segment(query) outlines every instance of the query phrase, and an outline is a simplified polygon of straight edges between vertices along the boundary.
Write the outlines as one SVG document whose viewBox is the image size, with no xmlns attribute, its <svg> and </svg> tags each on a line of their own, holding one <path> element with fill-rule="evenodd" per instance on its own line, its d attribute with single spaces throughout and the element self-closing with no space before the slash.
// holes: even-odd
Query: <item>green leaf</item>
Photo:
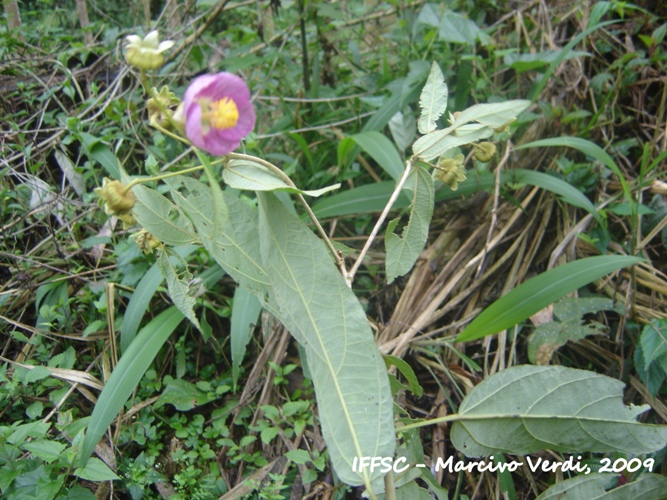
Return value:
<svg viewBox="0 0 667 500">
<path fill-rule="evenodd" d="M 118 159 L 108 146 L 102 143 L 101 140 L 87 133 L 81 133 L 80 135 L 82 143 L 89 157 L 90 157 L 100 163 L 113 179 L 121 180 L 121 171 Z"/>
<path fill-rule="evenodd" d="M 453 445 L 468 457 L 488 456 L 498 452 L 523 455 L 548 449 L 565 453 L 600 452 L 618 452 L 638 455 L 659 450 L 667 444 L 667 426 L 648 425 L 637 422 L 637 416 L 650 409 L 649 405 L 637 406 L 623 404 L 623 383 L 615 379 L 587 371 L 557 366 L 517 366 L 502 371 L 485 379 L 465 397 L 459 408 L 459 420 L 452 425 L 451 436 Z"/>
<path fill-rule="evenodd" d="M 569 293 L 621 268 L 635 264 L 641 261 L 639 257 L 606 255 L 586 258 L 571 262 L 541 274 L 523 283 L 489 306 L 473 320 L 457 338 L 456 341 L 469 341 L 493 334 L 518 324 L 555 301 L 559 300 Z"/>
<path fill-rule="evenodd" d="M 447 42 L 467 44 L 468 45 L 474 45 L 477 38 L 481 31 L 474 21 L 450 9 L 447 9 L 441 19 L 438 35 L 440 39 Z"/>
<path fill-rule="evenodd" d="M 156 262 L 146 273 L 137 286 L 127 306 L 123 319 L 120 338 L 121 342 L 121 352 L 124 353 L 134 339 L 142 319 L 149 308 L 150 301 L 165 278 L 164 278 Z M 193 245 L 183 247 L 175 248 L 172 250 L 184 259 L 198 248 Z"/>
<path fill-rule="evenodd" d="M 515 53 L 504 55 L 504 63 L 519 72 L 523 72 L 547 66 L 559 56 L 560 51 L 550 50 L 534 53 L 527 53 L 521 54 Z M 587 52 L 583 51 L 570 51 L 560 60 L 567 60 L 591 55 Z"/>
<path fill-rule="evenodd" d="M 533 103 L 528 100 L 519 99 L 496 103 L 476 104 L 464 110 L 457 116 L 452 124 L 452 127 L 459 128 L 469 123 L 474 122 L 496 129 L 501 129 L 513 121 L 519 114 L 527 109 Z"/>
<path fill-rule="evenodd" d="M 551 138 L 531 142 L 515 148 L 517 150 L 528 148 L 537 147 L 559 146 L 564 147 L 572 147 L 589 156 L 599 161 L 615 173 L 622 185 L 625 197 L 628 202 L 632 202 L 633 200 L 628 184 L 623 174 L 610 155 L 596 144 L 588 140 L 582 138 L 566 136 Z"/>
<path fill-rule="evenodd" d="M 600 213 L 590 200 L 580 191 L 575 187 L 563 180 L 546 173 L 522 169 L 516 169 L 501 172 L 501 178 L 503 183 L 524 183 L 536 186 L 554 193 L 560 196 L 563 201 L 573 206 L 581 208 L 593 215 L 597 222 L 603 225 L 604 221 Z"/>
<path fill-rule="evenodd" d="M 649 324 L 644 326 L 640 340 L 643 349 L 645 365 L 649 365 L 655 361 L 659 361 L 667 369 L 667 319 L 662 319 L 653 319 Z"/>
<path fill-rule="evenodd" d="M 341 184 L 337 184 L 317 190 L 308 191 L 295 188 L 290 186 L 277 174 L 273 172 L 266 167 L 254 161 L 242 159 L 231 159 L 223 170 L 222 176 L 225 183 L 234 188 L 241 190 L 264 191 L 283 191 L 316 197 L 339 188 Z"/>
<path fill-rule="evenodd" d="M 365 484 L 368 489 L 373 481 L 381 478 L 379 471 L 354 472 L 352 466 L 355 456 L 393 456 L 395 443 L 393 416 L 393 406 L 386 369 L 375 343 L 365 314 L 357 298 L 342 278 L 324 244 L 271 193 L 259 193 L 260 213 L 261 254 L 271 285 L 271 299 L 278 311 L 278 317 L 304 348 L 316 392 L 322 430 L 333 466 L 340 480 L 351 485 Z"/>
<path fill-rule="evenodd" d="M 401 237 L 393 232 L 400 219 L 394 219 L 388 225 L 385 237 L 387 282 L 391 283 L 396 277 L 404 275 L 411 270 L 424 247 L 428 237 L 428 231 L 433 211 L 434 201 L 434 189 L 431 175 L 423 168 L 417 165 L 409 175 L 402 189 L 410 191 L 413 202 L 410 208 L 410 215 L 408 223 L 404 228 Z"/>
<path fill-rule="evenodd" d="M 403 172 L 405 167 L 401 158 L 395 146 L 386 136 L 379 132 L 375 131 L 368 131 L 349 136 L 346 140 L 353 140 L 364 151 L 374 159 L 382 169 L 394 179 L 397 180 Z M 342 142 L 340 146 L 345 146 Z"/>
<path fill-rule="evenodd" d="M 167 376 L 165 379 L 165 387 L 162 393 L 153 406 L 155 410 L 167 404 L 171 404 L 179 411 L 188 411 L 198 406 L 201 406 L 215 400 L 215 397 L 199 389 L 196 385 L 181 379 L 174 379 Z"/>
<path fill-rule="evenodd" d="M 269 282 L 262 266 L 259 245 L 257 209 L 240 200 L 220 191 L 218 205 L 221 212 L 217 217 L 223 227 L 215 229 L 215 210 L 214 197 L 210 187 L 192 178 L 184 178 L 183 182 L 184 192 L 172 191 L 172 196 L 176 203 L 192 220 L 198 235 L 211 256 L 237 283 L 254 292 L 264 294 Z"/>
<path fill-rule="evenodd" d="M 605 310 L 614 311 L 621 315 L 625 314 L 623 305 L 610 299 L 599 297 L 588 297 L 584 298 L 567 298 L 555 304 L 553 313 L 557 320 L 537 326 L 528 339 L 528 356 L 531 363 L 547 364 L 555 351 L 569 341 L 575 342 L 581 340 L 590 335 L 598 335 L 606 333 L 602 325 L 596 322 L 584 325 L 584 315 Z"/>
<path fill-rule="evenodd" d="M 21 445 L 22 449 L 30 452 L 35 457 L 39 458 L 47 463 L 51 463 L 58 459 L 65 448 L 65 444 L 46 439 L 38 439 L 33 441 L 27 442 Z"/>
<path fill-rule="evenodd" d="M 644 498 L 648 499 L 655 498 L 663 498 L 667 496 L 667 478 L 658 474 L 644 473 L 636 480 L 611 489 L 618 481 L 618 474 L 597 473 L 588 475 L 581 475 L 558 482 L 539 495 L 536 500 L 565 500 L 569 499 L 604 500 L 620 500 Z"/>
<path fill-rule="evenodd" d="M 293 462 L 297 464 L 304 464 L 308 463 L 311 459 L 309 452 L 301 449 L 297 449 L 286 452 L 284 456 Z"/>
<path fill-rule="evenodd" d="M 82 479 L 92 481 L 100 481 L 119 480 L 120 478 L 103 462 L 99 459 L 94 457 L 88 460 L 84 467 L 76 469 L 73 474 Z"/>
<path fill-rule="evenodd" d="M 150 233 L 165 244 L 176 246 L 182 246 L 192 243 L 197 239 L 192 224 L 178 207 L 158 192 L 143 185 L 137 185 L 132 188 L 137 198 L 133 213 L 139 224 Z"/>
<path fill-rule="evenodd" d="M 190 291 L 190 282 L 194 276 L 187 270 L 187 263 L 176 254 L 165 248 L 161 248 L 158 254 L 157 264 L 162 274 L 166 278 L 170 298 L 181 313 L 193 323 L 201 333 L 202 329 L 194 310 L 195 300 Z M 172 259 L 178 262 L 178 264 L 184 267 L 183 271 L 178 271 Z"/>
<path fill-rule="evenodd" d="M 397 112 L 391 119 L 388 124 L 392 137 L 399 150 L 405 152 L 413 143 L 416 136 L 416 121 L 412 112 L 408 107 L 407 109 L 402 112 Z"/>
<path fill-rule="evenodd" d="M 417 376 L 409 364 L 402 359 L 392 355 L 385 355 L 384 358 L 387 368 L 393 365 L 398 369 L 408 382 L 411 390 L 415 396 L 420 397 L 423 395 L 423 389 L 419 383 Z"/>
<path fill-rule="evenodd" d="M 176 307 L 171 307 L 155 318 L 142 329 L 123 354 L 113 371 L 99 397 L 91 416 L 85 438 L 81 448 L 81 459 L 80 466 L 84 466 L 88 460 L 93 450 L 125 403 L 164 343 L 182 320 L 183 316 Z"/>
<path fill-rule="evenodd" d="M 437 63 L 433 61 L 429 76 L 420 96 L 420 102 L 421 114 L 418 121 L 418 129 L 421 134 L 426 134 L 432 132 L 437 128 L 436 123 L 442 114 L 446 111 L 448 102 L 448 89 L 441 70 Z"/>
<path fill-rule="evenodd" d="M 262 307 L 261 303 L 254 294 L 242 286 L 238 286 L 235 291 L 232 309 L 230 334 L 231 338 L 232 371 L 233 385 L 235 391 L 240 370 L 239 369 L 241 363 L 245 355 L 247 345 L 250 339 L 255 326 L 258 322 Z"/>
<path fill-rule="evenodd" d="M 413 145 L 413 154 L 426 161 L 429 161 L 444 154 L 448 150 L 475 142 L 489 137 L 493 134 L 493 130 L 487 127 L 481 127 L 459 134 L 455 134 L 456 127 L 452 126 L 442 130 L 437 130 L 421 137 Z"/>
</svg>

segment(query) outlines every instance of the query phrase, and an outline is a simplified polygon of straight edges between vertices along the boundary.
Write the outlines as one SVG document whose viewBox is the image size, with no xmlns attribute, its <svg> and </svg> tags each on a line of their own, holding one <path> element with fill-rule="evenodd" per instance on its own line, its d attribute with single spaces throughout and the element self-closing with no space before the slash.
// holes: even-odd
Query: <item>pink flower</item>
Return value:
<svg viewBox="0 0 667 500">
<path fill-rule="evenodd" d="M 255 122 L 255 112 L 250 100 L 250 92 L 244 81 L 238 76 L 225 72 L 212 75 L 205 75 L 197 78 L 187 89 L 183 101 L 183 115 L 185 119 L 185 134 L 193 145 L 215 155 L 224 156 L 238 147 L 242 139 L 253 130 Z"/>
</svg>

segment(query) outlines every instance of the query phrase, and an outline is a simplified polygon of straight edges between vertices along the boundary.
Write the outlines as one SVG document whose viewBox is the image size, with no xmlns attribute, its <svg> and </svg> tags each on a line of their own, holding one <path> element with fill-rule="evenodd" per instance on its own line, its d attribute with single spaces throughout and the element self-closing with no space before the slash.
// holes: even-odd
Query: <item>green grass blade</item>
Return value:
<svg viewBox="0 0 667 500">
<path fill-rule="evenodd" d="M 550 304 L 557 301 L 569 293 L 592 282 L 601 277 L 625 267 L 638 263 L 642 260 L 638 257 L 626 256 L 607 255 L 586 258 L 571 262 L 541 274 L 523 283 L 496 301 L 488 307 L 473 320 L 457 338 L 456 341 L 468 341 L 478 339 L 498 332 L 511 327 L 525 320 Z"/>
<path fill-rule="evenodd" d="M 349 137 L 352 140 L 377 162 L 379 166 L 395 180 L 399 178 L 405 169 L 403 162 L 395 146 L 386 136 L 379 132 L 375 131 L 369 131 L 356 134 Z"/>
<path fill-rule="evenodd" d="M 521 169 L 502 171 L 502 180 L 504 183 L 509 182 L 515 182 L 524 183 L 536 186 L 554 193 L 562 197 L 563 201 L 569 204 L 583 209 L 593 215 L 598 223 L 604 225 L 604 220 L 594 204 L 580 191 L 575 187 L 568 183 L 552 175 L 546 173 Z"/>
<path fill-rule="evenodd" d="M 90 419 L 84 441 L 81 450 L 80 467 L 84 467 L 93 450 L 136 387 L 160 349 L 184 317 L 177 308 L 172 306 L 156 317 L 138 333 L 136 339 L 122 356 L 113 371 L 99 397 Z"/>
<path fill-rule="evenodd" d="M 611 156 L 596 144 L 588 140 L 576 137 L 562 136 L 563 137 L 550 138 L 531 142 L 520 146 L 516 148 L 518 150 L 533 147 L 560 146 L 571 147 L 576 149 L 585 154 L 594 158 L 602 163 L 615 173 L 621 183 L 625 196 L 628 201 L 632 201 L 632 196 L 628 185 L 622 173 Z"/>
</svg>

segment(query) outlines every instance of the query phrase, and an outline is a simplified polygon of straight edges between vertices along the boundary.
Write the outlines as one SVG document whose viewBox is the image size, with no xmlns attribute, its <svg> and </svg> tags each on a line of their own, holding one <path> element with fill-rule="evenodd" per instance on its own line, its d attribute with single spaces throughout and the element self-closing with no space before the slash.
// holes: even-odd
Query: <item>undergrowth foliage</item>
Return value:
<svg viewBox="0 0 667 500">
<path fill-rule="evenodd" d="M 665 263 L 664 143 L 665 89 L 655 103 L 648 97 L 663 66 L 665 25 L 640 6 L 608 2 L 548 13 L 538 2 L 508 14 L 491 5 L 412 3 L 400 6 L 351 2 L 341 11 L 335 4 L 302 1 L 272 6 L 281 13 L 197 1 L 195 9 L 210 9 L 204 23 L 189 9 L 169 11 L 160 30 L 174 40 L 161 40 L 158 29 L 136 34 L 100 20 L 97 46 L 72 43 L 62 52 L 27 28 L 48 22 L 36 12 L 26 15 L 25 26 L 2 32 L 3 88 L 8 122 L 3 134 L 0 308 L 5 342 L 0 370 L 0 490 L 5 498 L 121 497 L 208 498 L 274 498 L 358 494 L 374 498 L 440 498 L 504 494 L 514 498 L 601 495 L 656 498 L 667 495 L 667 481 L 659 474 L 667 443 L 665 277 L 657 268 Z M 62 43 L 71 42 L 66 11 L 56 11 L 51 26 Z M 538 49 L 524 36 L 553 33 L 552 22 L 568 33 Z M 632 117 L 627 103 L 634 98 L 652 111 Z M 631 118 L 645 126 L 637 136 L 625 136 Z M 260 29 L 254 32 L 244 20 L 251 11 Z M 24 68 L 11 56 L 19 47 Z M 42 44 L 46 58 L 30 51 Z M 206 27 L 225 35 L 211 38 Z"/>
</svg>

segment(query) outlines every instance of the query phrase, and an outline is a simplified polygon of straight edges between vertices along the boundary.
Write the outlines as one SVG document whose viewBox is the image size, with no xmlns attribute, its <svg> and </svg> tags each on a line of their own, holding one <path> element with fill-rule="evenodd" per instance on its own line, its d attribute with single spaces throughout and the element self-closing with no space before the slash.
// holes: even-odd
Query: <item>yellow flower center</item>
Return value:
<svg viewBox="0 0 667 500">
<path fill-rule="evenodd" d="M 237 123 L 239 116 L 238 109 L 234 101 L 227 97 L 222 98 L 222 99 L 212 102 L 208 106 L 208 113 L 206 113 L 205 118 L 212 127 L 221 130 L 225 130 L 234 127 Z"/>
</svg>

